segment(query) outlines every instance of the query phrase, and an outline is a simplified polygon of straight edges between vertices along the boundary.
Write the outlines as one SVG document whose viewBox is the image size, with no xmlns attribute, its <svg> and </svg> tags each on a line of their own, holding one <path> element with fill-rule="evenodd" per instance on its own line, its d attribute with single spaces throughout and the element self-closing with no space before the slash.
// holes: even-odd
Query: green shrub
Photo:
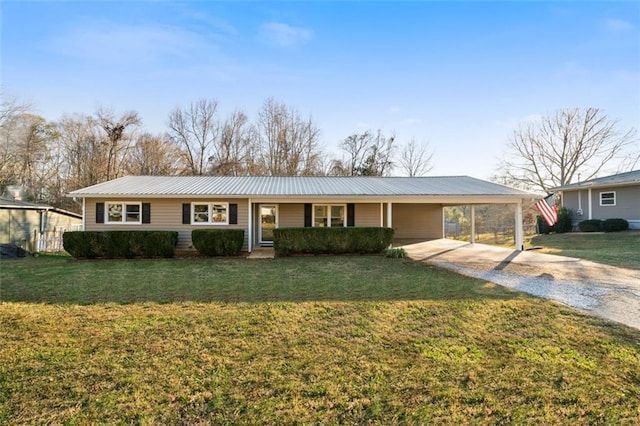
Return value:
<svg viewBox="0 0 640 426">
<path fill-rule="evenodd" d="M 572 231 L 572 211 L 565 207 L 560 207 L 558 210 L 558 221 L 554 224 L 553 228 L 554 232 L 559 233 L 564 233 Z"/>
<path fill-rule="evenodd" d="M 552 231 L 553 227 L 548 225 L 544 219 L 541 215 L 537 215 L 536 218 L 536 229 L 538 234 L 548 234 Z"/>
<path fill-rule="evenodd" d="M 63 248 L 75 258 L 130 258 L 141 257 L 145 258 L 162 257 L 173 257 L 179 234 L 173 231 L 74 231 L 63 234 Z"/>
<path fill-rule="evenodd" d="M 393 239 L 393 229 L 389 228 L 369 227 L 351 227 L 317 228 L 305 227 L 307 228 L 278 228 L 274 230 L 274 248 L 277 256 L 286 256 L 292 254 L 341 254 L 352 253 L 363 254 L 380 253 L 390 245 Z"/>
<path fill-rule="evenodd" d="M 244 240 L 244 230 L 238 229 L 202 229 L 202 230 L 192 230 L 192 243 L 199 253 L 208 256 L 234 256 L 239 254 L 242 248 Z"/>
<path fill-rule="evenodd" d="M 385 257 L 392 258 L 405 258 L 407 257 L 407 253 L 404 249 L 400 247 L 401 248 L 393 248 L 387 249 L 385 253 Z"/>
<path fill-rule="evenodd" d="M 611 219 L 607 219 L 602 222 L 602 230 L 605 232 L 612 232 L 623 231 L 629 229 L 629 223 L 625 219 L 617 218 L 613 218 Z"/>
<path fill-rule="evenodd" d="M 73 231 L 63 233 L 63 247 L 69 254 L 75 258 L 82 258 L 91 259 L 96 257 L 99 255 L 92 249 L 92 242 L 96 239 L 88 236 L 89 232 L 81 231 Z"/>
<path fill-rule="evenodd" d="M 598 232 L 602 231 L 602 221 L 598 219 L 592 219 L 590 220 L 586 220 L 579 222 L 578 226 L 581 232 Z"/>
<path fill-rule="evenodd" d="M 536 216 L 537 230 L 538 234 L 548 234 L 552 232 L 559 233 L 564 233 L 572 231 L 572 211 L 565 207 L 560 207 L 558 210 L 558 220 L 553 226 L 549 226 L 541 215 Z"/>
</svg>

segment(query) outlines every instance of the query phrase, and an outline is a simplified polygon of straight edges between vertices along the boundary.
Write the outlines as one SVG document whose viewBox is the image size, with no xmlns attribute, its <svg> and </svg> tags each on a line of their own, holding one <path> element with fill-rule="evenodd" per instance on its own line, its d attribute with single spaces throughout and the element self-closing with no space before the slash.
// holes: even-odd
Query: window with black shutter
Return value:
<svg viewBox="0 0 640 426">
<path fill-rule="evenodd" d="M 191 204 L 189 203 L 183 203 L 182 206 L 182 224 L 190 224 L 191 222 Z"/>
<path fill-rule="evenodd" d="M 150 203 L 142 203 L 142 222 L 143 224 L 147 224 L 151 223 Z"/>
<path fill-rule="evenodd" d="M 311 227 L 312 225 L 312 204 L 308 203 L 304 204 L 304 226 L 307 227 Z"/>
<path fill-rule="evenodd" d="M 104 223 L 105 213 L 105 204 L 103 203 L 96 203 L 96 217 L 95 219 L 96 223 Z"/>
<path fill-rule="evenodd" d="M 229 224 L 237 224 L 238 222 L 238 205 L 236 204 L 229 204 Z"/>
<path fill-rule="evenodd" d="M 355 225 L 355 204 L 351 203 L 347 204 L 347 226 L 350 227 L 354 227 Z"/>
</svg>

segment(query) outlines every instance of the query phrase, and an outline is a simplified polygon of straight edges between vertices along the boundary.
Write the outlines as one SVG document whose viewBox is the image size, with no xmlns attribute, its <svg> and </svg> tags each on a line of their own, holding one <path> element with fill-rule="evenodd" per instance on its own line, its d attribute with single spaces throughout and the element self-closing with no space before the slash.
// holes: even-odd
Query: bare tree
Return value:
<svg viewBox="0 0 640 426">
<path fill-rule="evenodd" d="M 20 117 L 29 110 L 29 106 L 21 103 L 14 97 L 0 93 L 0 182 L 0 188 L 10 184 L 14 184 L 16 179 L 16 164 L 17 160 L 16 155 L 15 138 L 15 134 L 19 126 Z"/>
<path fill-rule="evenodd" d="M 255 158 L 258 148 L 256 145 L 256 133 L 254 127 L 250 125 L 248 118 L 242 111 L 234 111 L 225 121 L 222 126 L 219 138 L 217 149 L 209 160 L 212 174 L 234 176 L 252 174 L 257 171 Z"/>
<path fill-rule="evenodd" d="M 171 142 L 167 136 L 144 133 L 136 138 L 131 150 L 127 163 L 126 169 L 127 173 L 138 175 L 170 175 L 174 174 L 181 169 L 181 164 L 182 156 L 180 150 Z"/>
<path fill-rule="evenodd" d="M 62 148 L 66 162 L 63 172 L 66 178 L 66 184 L 69 191 L 101 182 L 106 181 L 108 154 L 108 146 L 103 141 L 102 130 L 94 118 L 80 114 L 64 115 L 58 124 Z"/>
<path fill-rule="evenodd" d="M 4 128 L 3 147 L 2 151 L 3 163 L 1 167 L 3 183 L 20 186 L 25 192 L 26 196 L 35 201 L 41 201 L 49 199 L 49 187 L 51 180 L 55 178 L 56 155 L 57 149 L 57 135 L 55 126 L 40 116 L 26 113 L 22 113 L 11 118 Z"/>
<path fill-rule="evenodd" d="M 502 163 L 502 167 L 508 179 L 530 188 L 545 190 L 570 183 L 580 175 L 582 180 L 587 180 L 595 177 L 602 171 L 623 159 L 629 147 L 637 141 L 635 129 L 624 131 L 619 130 L 618 122 L 610 119 L 600 110 L 596 108 L 579 109 L 579 108 L 561 110 L 552 115 L 542 117 L 538 122 L 524 125 L 515 131 L 508 146 L 508 156 Z"/>
<path fill-rule="evenodd" d="M 410 177 L 423 176 L 430 171 L 433 167 L 432 161 L 434 156 L 434 152 L 430 148 L 428 143 L 419 144 L 412 138 L 407 144 L 402 147 L 399 160 L 398 162 L 401 169 Z"/>
<path fill-rule="evenodd" d="M 106 109 L 101 108 L 96 112 L 97 122 L 106 134 L 107 154 L 106 181 L 120 176 L 121 166 L 126 160 L 127 153 L 131 143 L 132 135 L 126 131 L 133 127 L 137 127 L 141 122 L 137 112 L 132 111 L 126 112 L 117 117 L 114 112 Z"/>
<path fill-rule="evenodd" d="M 335 161 L 332 169 L 335 174 L 358 176 L 384 176 L 389 174 L 395 165 L 392 160 L 396 149 L 395 143 L 396 139 L 394 135 L 386 137 L 380 129 L 375 134 L 369 130 L 361 134 L 354 134 L 349 136 L 343 140 L 340 146 L 347 156 L 346 159 Z"/>
<path fill-rule="evenodd" d="M 262 151 L 262 159 L 265 173 L 272 175 L 311 175 L 321 173 L 321 151 L 319 145 L 319 130 L 313 122 L 311 117 L 305 119 L 301 118 L 298 112 L 292 108 L 288 108 L 285 104 L 270 98 L 265 101 L 258 117 L 257 129 Z"/>
<path fill-rule="evenodd" d="M 177 108 L 169 114 L 169 135 L 172 141 L 182 150 L 187 168 L 184 172 L 191 175 L 204 175 L 208 171 L 207 163 L 209 159 L 214 157 L 217 147 L 219 130 L 220 126 L 217 112 L 219 103 L 215 100 L 202 99 L 191 103 L 187 109 Z"/>
</svg>

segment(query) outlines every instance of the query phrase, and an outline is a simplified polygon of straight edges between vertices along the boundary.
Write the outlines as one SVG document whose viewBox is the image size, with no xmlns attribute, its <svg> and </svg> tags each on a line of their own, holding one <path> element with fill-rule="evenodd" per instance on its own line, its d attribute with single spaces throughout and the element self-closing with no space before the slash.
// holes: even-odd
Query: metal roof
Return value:
<svg viewBox="0 0 640 426">
<path fill-rule="evenodd" d="M 569 190 L 583 188 L 590 188 L 631 185 L 640 185 L 640 170 L 632 171 L 593 179 L 586 181 L 574 183 L 550 189 L 553 191 Z"/>
<path fill-rule="evenodd" d="M 47 205 L 38 204 L 25 201 L 8 198 L 0 197 L 0 208 L 11 209 L 18 209 L 41 210 L 46 210 L 54 208 Z"/>
<path fill-rule="evenodd" d="M 11 210 L 15 209 L 43 211 L 44 210 L 61 214 L 80 219 L 82 219 L 82 215 L 77 213 L 54 207 L 47 205 L 33 203 L 21 200 L 17 200 L 8 198 L 0 197 L 0 209 Z"/>
<path fill-rule="evenodd" d="M 245 196 L 249 197 L 268 196 L 300 197 L 325 196 L 487 196 L 530 197 L 531 193 L 490 182 L 466 176 L 430 177 L 327 177 L 223 176 L 127 176 L 70 192 L 69 196 L 75 197 L 130 196 L 164 197 L 169 196 Z"/>
</svg>

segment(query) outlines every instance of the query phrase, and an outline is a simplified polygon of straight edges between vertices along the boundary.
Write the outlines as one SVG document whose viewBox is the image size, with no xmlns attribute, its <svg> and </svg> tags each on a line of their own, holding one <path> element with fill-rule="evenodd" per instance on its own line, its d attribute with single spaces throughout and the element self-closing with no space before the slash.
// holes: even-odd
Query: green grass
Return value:
<svg viewBox="0 0 640 426">
<path fill-rule="evenodd" d="M 540 235 L 531 239 L 531 246 L 542 246 L 542 252 L 580 258 L 611 265 L 636 269 L 640 269 L 640 231 L 626 231 L 624 232 L 600 233 L 575 233 Z"/>
<path fill-rule="evenodd" d="M 122 261 L 80 261 L 50 257 L 0 263 L 0 424 L 415 424 L 419 423 L 476 424 L 633 424 L 640 415 L 640 331 L 583 315 L 566 307 L 434 267 L 379 257 L 307 257 L 254 261 L 239 259 L 194 259 Z"/>
</svg>

